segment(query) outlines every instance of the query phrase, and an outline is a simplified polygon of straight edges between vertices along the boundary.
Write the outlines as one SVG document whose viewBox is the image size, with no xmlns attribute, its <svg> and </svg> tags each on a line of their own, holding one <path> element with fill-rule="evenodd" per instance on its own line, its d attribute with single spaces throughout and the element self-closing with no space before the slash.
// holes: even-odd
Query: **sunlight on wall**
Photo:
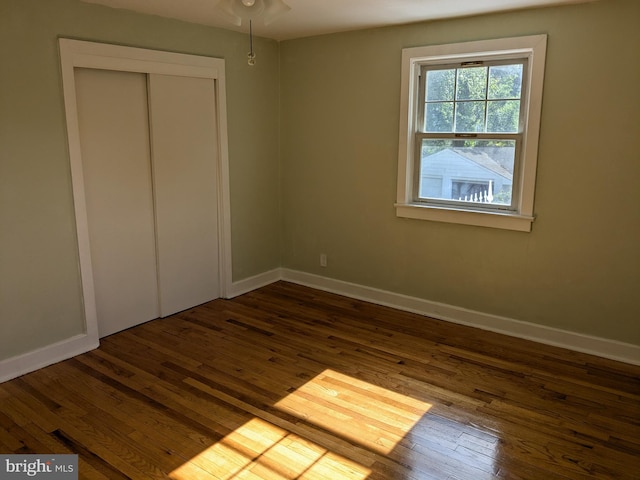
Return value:
<svg viewBox="0 0 640 480">
<path fill-rule="evenodd" d="M 382 454 L 388 454 L 394 448 L 429 409 L 431 405 L 331 370 L 326 370 L 273 405 L 284 413 L 294 416 L 348 442 Z M 188 480 L 204 478 L 213 478 L 226 480 L 270 478 L 287 479 L 313 479 L 346 478 L 356 480 L 365 480 L 372 471 L 366 466 L 259 418 L 255 418 L 241 426 L 220 441 L 171 472 L 170 478 L 177 480 Z M 298 426 L 291 424 L 292 429 Z"/>
</svg>

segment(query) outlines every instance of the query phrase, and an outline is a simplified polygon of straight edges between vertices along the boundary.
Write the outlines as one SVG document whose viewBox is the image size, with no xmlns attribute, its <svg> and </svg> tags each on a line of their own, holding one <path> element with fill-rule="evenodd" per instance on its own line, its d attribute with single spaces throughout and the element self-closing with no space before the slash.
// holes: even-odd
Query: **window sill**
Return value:
<svg viewBox="0 0 640 480">
<path fill-rule="evenodd" d="M 495 212 L 489 212 L 460 209 L 446 208 L 414 204 L 404 204 L 396 203 L 396 216 L 407 218 L 462 224 L 518 231 L 527 232 L 531 232 L 531 226 L 535 217 L 518 214 Z"/>
</svg>

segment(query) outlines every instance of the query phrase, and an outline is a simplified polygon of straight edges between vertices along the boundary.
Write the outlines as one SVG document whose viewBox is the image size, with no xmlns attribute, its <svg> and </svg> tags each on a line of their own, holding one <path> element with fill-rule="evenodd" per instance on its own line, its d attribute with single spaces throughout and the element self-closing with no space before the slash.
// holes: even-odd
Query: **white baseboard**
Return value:
<svg viewBox="0 0 640 480">
<path fill-rule="evenodd" d="M 227 294 L 229 299 L 281 280 L 303 285 L 353 298 L 399 309 L 450 322 L 482 329 L 602 357 L 635 365 L 640 365 L 640 346 L 553 328 L 422 299 L 289 269 L 276 269 L 233 283 Z M 91 340 L 85 333 L 46 347 L 21 355 L 0 361 L 0 383 L 97 348 L 100 343 Z"/>
<path fill-rule="evenodd" d="M 97 341 L 92 341 L 87 334 L 81 334 L 45 347 L 14 357 L 0 361 L 0 383 L 53 364 L 97 348 L 99 344 Z"/>
<path fill-rule="evenodd" d="M 99 346 L 99 341 L 92 342 L 86 334 L 81 334 L 48 346 L 23 354 L 0 361 L 0 383 L 6 381 L 59 362 L 94 349 Z M 281 269 L 276 269 L 256 276 L 233 283 L 226 293 L 229 299 L 277 281 L 281 279 Z"/>
<path fill-rule="evenodd" d="M 232 298 L 249 292 L 275 282 L 282 279 L 282 270 L 278 268 L 252 277 L 235 282 L 233 282 L 230 288 L 227 292 L 227 298 Z"/>
<path fill-rule="evenodd" d="M 423 315 L 441 320 L 482 329 L 515 337 L 598 356 L 635 365 L 640 365 L 640 346 L 554 328 L 490 314 L 377 289 L 294 270 L 282 269 L 281 279 L 287 281 L 365 301 Z"/>
</svg>

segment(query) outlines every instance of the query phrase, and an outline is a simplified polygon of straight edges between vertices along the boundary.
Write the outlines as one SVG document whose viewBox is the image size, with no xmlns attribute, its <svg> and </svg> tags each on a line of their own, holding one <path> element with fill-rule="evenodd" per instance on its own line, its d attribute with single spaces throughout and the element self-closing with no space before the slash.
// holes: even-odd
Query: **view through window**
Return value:
<svg viewBox="0 0 640 480">
<path fill-rule="evenodd" d="M 450 201 L 475 204 L 479 203 L 505 209 L 513 209 L 513 180 L 517 149 L 521 140 L 521 111 L 524 61 L 516 63 L 497 63 L 489 66 L 482 62 L 463 63 L 453 68 L 449 65 L 439 66 L 426 65 L 422 67 L 421 108 L 421 132 L 417 137 L 420 144 L 418 201 Z"/>
</svg>

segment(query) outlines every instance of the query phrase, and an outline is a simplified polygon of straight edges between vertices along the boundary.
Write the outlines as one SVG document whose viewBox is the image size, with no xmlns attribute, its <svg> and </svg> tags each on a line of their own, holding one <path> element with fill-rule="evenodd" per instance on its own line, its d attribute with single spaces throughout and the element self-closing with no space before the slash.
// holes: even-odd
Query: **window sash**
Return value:
<svg viewBox="0 0 640 480">
<path fill-rule="evenodd" d="M 476 210 L 517 212 L 520 201 L 521 155 L 523 134 L 526 129 L 526 120 L 527 116 L 525 100 L 528 94 L 528 62 L 526 58 L 509 58 L 501 59 L 456 62 L 432 63 L 421 64 L 418 70 L 419 74 L 416 124 L 417 130 L 414 135 L 414 161 L 412 189 L 412 201 L 417 204 L 469 209 Z M 451 199 L 424 198 L 420 196 L 420 190 L 422 159 L 421 152 L 423 141 L 427 139 L 444 140 L 459 140 L 463 139 L 484 140 L 510 140 L 515 142 L 514 164 L 511 195 L 510 205 L 483 203 L 476 203 Z M 522 65 L 522 71 L 518 125 L 516 133 L 455 132 L 455 106 L 471 100 L 457 100 L 457 84 L 458 70 L 466 68 L 500 66 L 505 65 Z M 451 132 L 426 132 L 426 117 L 427 75 L 428 71 L 449 70 L 455 69 L 455 83 L 452 101 L 454 108 L 454 123 Z M 497 101 L 501 99 L 488 98 L 488 84 L 485 88 L 485 98 L 482 100 L 485 104 L 484 124 L 486 129 L 488 110 L 487 106 L 489 101 Z M 489 81 L 489 75 L 487 71 L 487 85 Z"/>
<path fill-rule="evenodd" d="M 517 212 L 520 203 L 521 185 L 521 172 L 522 168 L 521 155 L 523 139 L 523 134 L 457 134 L 415 133 L 412 193 L 412 201 L 416 204 L 490 211 Z M 422 153 L 423 140 L 460 140 L 462 139 L 515 141 L 514 158 L 514 169 L 512 174 L 511 201 L 509 205 L 501 204 L 477 203 L 461 200 L 428 198 L 420 197 L 420 186 L 422 166 Z"/>
<path fill-rule="evenodd" d="M 455 132 L 452 128 L 452 132 L 426 132 L 426 86 L 427 74 L 429 71 L 448 70 L 455 69 L 456 71 L 453 98 L 450 102 L 454 104 L 454 125 L 455 123 L 455 106 L 458 104 L 468 103 L 474 101 L 483 101 L 485 104 L 485 112 L 484 125 L 487 125 L 488 108 L 487 107 L 489 102 L 508 100 L 516 100 L 513 98 L 488 98 L 488 85 L 486 89 L 487 96 L 482 100 L 457 100 L 457 73 L 458 69 L 499 66 L 512 65 L 522 65 L 521 91 L 520 92 L 519 103 L 518 133 L 524 132 L 526 128 L 526 120 L 527 116 L 525 99 L 528 97 L 529 91 L 527 79 L 529 78 L 528 72 L 529 64 L 527 58 L 509 58 L 503 59 L 484 60 L 445 63 L 428 63 L 420 64 L 419 68 L 418 89 L 418 104 L 416 109 L 417 119 L 416 124 L 418 132 L 435 134 L 439 135 L 447 133 L 485 133 L 483 132 Z M 448 102 L 443 101 L 439 102 L 427 102 L 432 104 Z M 489 81 L 489 75 L 487 75 L 487 84 Z"/>
</svg>

